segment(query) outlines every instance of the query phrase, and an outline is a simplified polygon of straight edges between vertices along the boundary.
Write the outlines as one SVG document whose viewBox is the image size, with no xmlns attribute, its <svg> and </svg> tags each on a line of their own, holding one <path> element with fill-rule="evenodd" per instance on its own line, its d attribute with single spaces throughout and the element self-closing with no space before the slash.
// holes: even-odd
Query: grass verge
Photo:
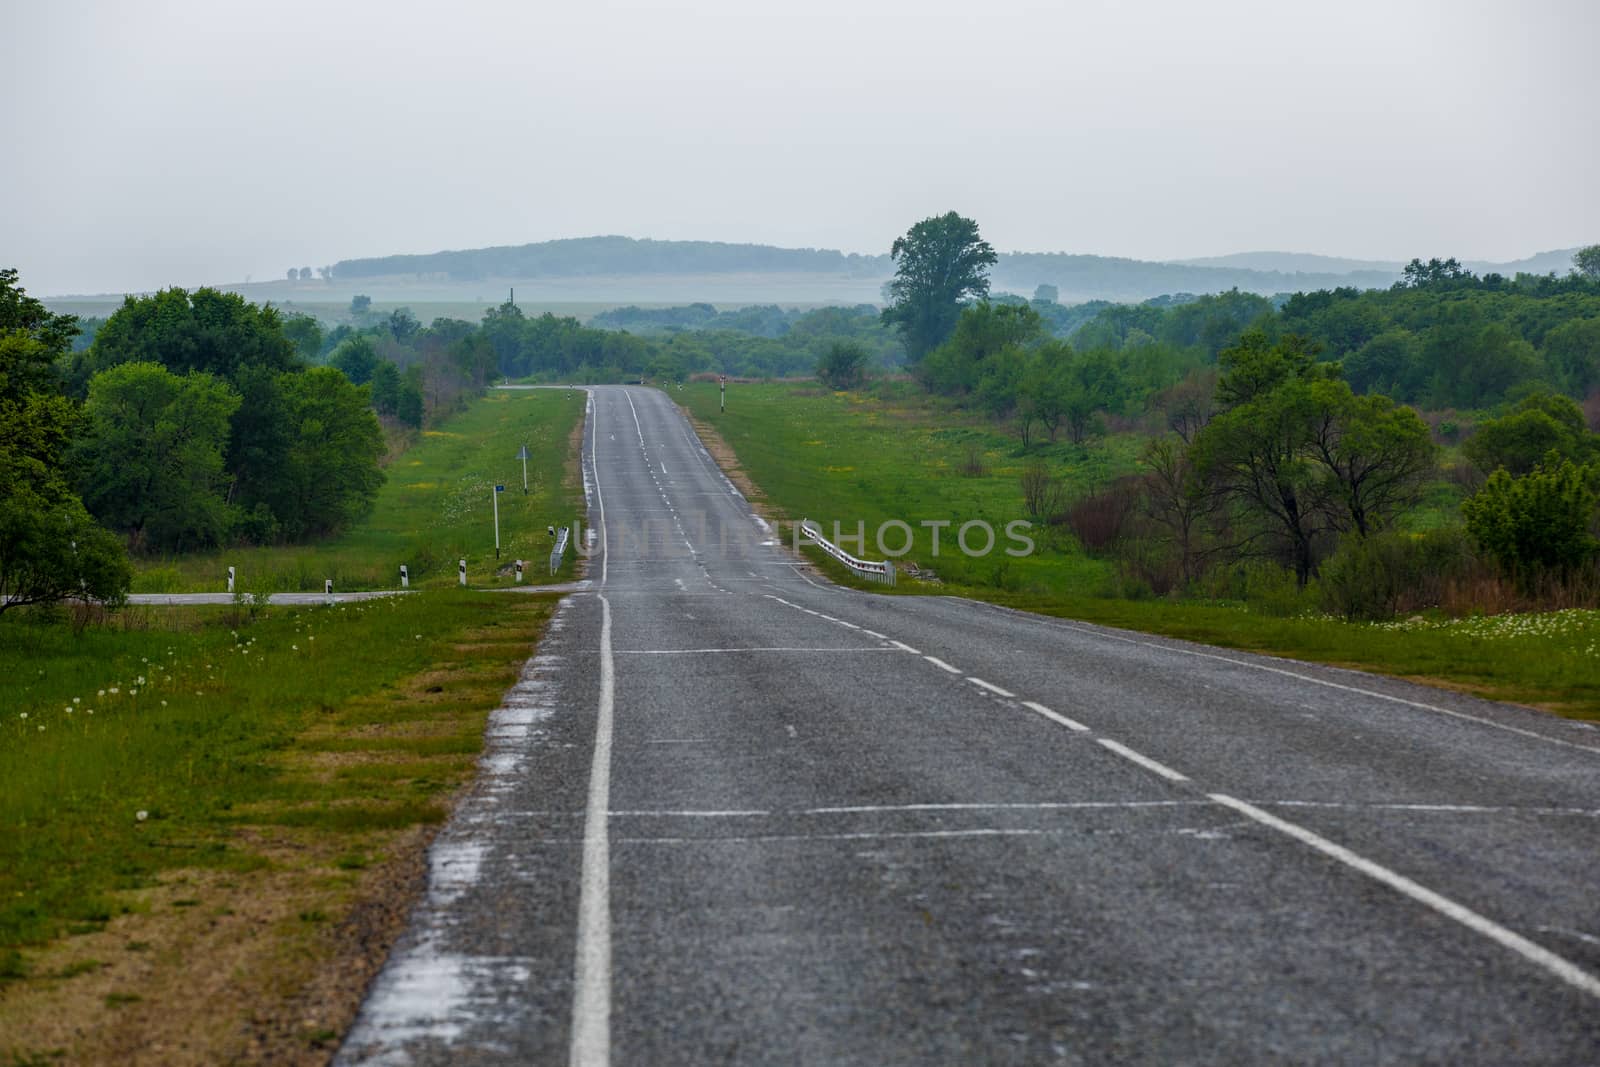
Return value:
<svg viewBox="0 0 1600 1067">
<path fill-rule="evenodd" d="M 305 545 L 240 548 L 138 561 L 134 593 L 225 591 L 227 567 L 236 567 L 236 590 L 252 592 L 322 591 L 324 579 L 333 578 L 337 590 L 396 588 L 401 564 L 408 566 L 413 586 L 447 586 L 457 581 L 458 559 L 467 559 L 469 580 L 476 585 L 512 585 L 514 559 L 525 559 L 527 582 L 563 581 L 572 578 L 576 561 L 570 551 L 558 575 L 548 575 L 549 526 L 569 525 L 580 516 L 583 500 L 573 435 L 581 431 L 586 398 L 581 390 L 492 391 L 437 428 L 426 432 L 390 465 L 372 513 L 357 526 L 334 540 Z M 495 555 L 494 485 L 506 486 L 498 498 L 501 551 Z M 522 445 L 528 446 L 528 493 L 523 492 L 522 462 L 516 458 Z"/>
<path fill-rule="evenodd" d="M 886 520 L 901 520 L 913 529 L 913 546 L 904 559 L 936 573 L 939 583 L 900 580 L 893 593 L 961 595 L 1041 613 L 1235 648 L 1369 670 L 1542 708 L 1573 718 L 1600 720 L 1600 612 L 1578 611 L 1468 619 L 1422 618 L 1391 624 L 1352 623 L 1326 616 L 1267 613 L 1238 603 L 1132 600 L 1102 594 L 1117 587 L 1110 565 L 1082 554 L 1069 537 L 1035 528 L 1035 551 L 1023 558 L 1005 556 L 1003 542 L 990 554 L 970 559 L 951 544 L 956 530 L 969 520 L 982 519 L 997 531 L 1023 514 L 1019 479 L 1024 462 L 1015 439 L 997 433 L 992 424 L 940 409 L 907 385 L 881 386 L 872 393 L 832 393 L 812 383 L 740 384 L 730 389 L 727 412 L 719 412 L 716 384 L 693 383 L 676 395 L 713 451 L 735 458 L 752 501 L 779 523 L 804 517 L 869 535 L 865 550 L 846 544 L 856 554 L 882 559 L 873 535 Z M 1138 440 L 1125 435 L 1094 446 L 1052 445 L 1028 453 L 1046 457 L 1074 491 L 1087 490 L 1133 468 Z M 885 593 L 883 587 L 860 581 L 814 548 L 805 555 L 838 583 Z M 926 522 L 945 522 L 937 555 Z"/>
<path fill-rule="evenodd" d="M 556 602 L 552 597 L 491 597 L 445 589 L 409 597 L 304 609 L 270 608 L 243 625 L 228 609 L 128 609 L 117 624 L 76 633 L 59 619 L 0 619 L 0 675 L 11 680 L 0 706 L 0 1056 L 23 1062 L 211 1063 L 327 1061 L 422 882 L 424 846 L 474 769 L 487 716 L 514 680 Z"/>
</svg>

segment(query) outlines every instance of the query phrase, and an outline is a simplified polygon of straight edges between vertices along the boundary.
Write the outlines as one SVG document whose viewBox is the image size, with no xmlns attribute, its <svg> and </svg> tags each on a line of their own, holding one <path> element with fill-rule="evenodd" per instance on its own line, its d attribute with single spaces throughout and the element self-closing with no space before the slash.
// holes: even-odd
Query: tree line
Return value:
<svg viewBox="0 0 1600 1067">
<path fill-rule="evenodd" d="M 1045 461 L 1034 461 L 1022 478 L 1024 504 L 1036 520 L 1069 525 L 1087 549 L 1113 552 L 1148 588 L 1192 588 L 1216 563 L 1265 558 L 1283 566 L 1302 589 L 1321 572 L 1345 613 L 1393 612 L 1407 587 L 1486 565 L 1524 590 L 1555 587 L 1600 598 L 1600 439 L 1587 425 L 1600 411 L 1600 246 L 1581 250 L 1570 276 L 1477 277 L 1454 260 L 1413 260 L 1389 290 L 1305 292 L 1276 303 L 1236 292 L 1183 300 L 1103 308 L 1062 340 L 1041 311 L 1055 294 L 1040 291 L 1033 300 L 989 300 L 987 269 L 995 257 L 971 221 L 952 214 L 919 222 L 893 248 L 900 271 L 884 322 L 900 329 L 914 374 L 929 392 L 1013 427 L 1024 454 L 1043 439 L 1084 443 L 1114 419 L 1147 432 L 1140 474 L 1082 500 L 1068 501 Z M 1402 534 L 1403 520 L 1440 476 L 1438 436 L 1444 443 L 1466 436 L 1456 477 L 1467 493 L 1456 522 L 1434 536 Z M 1444 411 L 1430 426 L 1413 404 L 1472 405 L 1475 415 Z"/>
</svg>

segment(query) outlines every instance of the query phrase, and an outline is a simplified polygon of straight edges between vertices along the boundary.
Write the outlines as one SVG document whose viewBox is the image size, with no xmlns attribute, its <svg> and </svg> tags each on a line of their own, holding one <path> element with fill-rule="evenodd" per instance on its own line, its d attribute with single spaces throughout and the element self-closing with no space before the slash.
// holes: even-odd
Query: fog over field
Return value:
<svg viewBox="0 0 1600 1067">
<path fill-rule="evenodd" d="M 176 0 L 156 6 L 74 0 L 7 7 L 0 81 L 9 102 L 0 121 L 11 164 L 0 170 L 0 246 L 32 292 L 46 296 L 283 279 L 286 269 L 356 258 L 606 235 L 823 248 L 880 257 L 913 220 L 953 209 L 978 220 L 996 249 L 1184 261 L 1271 249 L 1349 258 L 1367 266 L 1435 255 L 1499 263 L 1591 242 L 1600 232 L 1595 117 L 1600 8 L 1586 0 L 1535 0 L 1526 4 L 1381 2 L 1305 7 L 1239 0 L 1211 4 L 916 0 L 779 4 L 731 0 L 665 6 L 640 2 L 399 4 L 368 2 L 253 5 Z"/>
</svg>

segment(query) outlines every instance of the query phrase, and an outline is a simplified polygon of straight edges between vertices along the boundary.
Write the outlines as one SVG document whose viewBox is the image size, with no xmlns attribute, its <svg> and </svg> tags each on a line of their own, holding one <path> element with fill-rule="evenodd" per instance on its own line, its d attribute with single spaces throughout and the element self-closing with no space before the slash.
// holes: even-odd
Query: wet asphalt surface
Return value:
<svg viewBox="0 0 1600 1067">
<path fill-rule="evenodd" d="M 372 991 L 337 1061 L 348 1064 L 615 1064 L 1596 1063 L 1600 1045 L 1600 731 L 1533 712 L 1376 677 L 1033 616 L 952 598 L 881 597 L 822 584 L 775 544 L 659 391 L 605 386 L 593 390 L 585 460 L 591 520 L 600 524 L 587 587 L 565 598 L 547 637 L 493 721 L 479 785 L 434 845 L 429 895 Z M 589 818 L 600 768 L 604 812 Z"/>
</svg>

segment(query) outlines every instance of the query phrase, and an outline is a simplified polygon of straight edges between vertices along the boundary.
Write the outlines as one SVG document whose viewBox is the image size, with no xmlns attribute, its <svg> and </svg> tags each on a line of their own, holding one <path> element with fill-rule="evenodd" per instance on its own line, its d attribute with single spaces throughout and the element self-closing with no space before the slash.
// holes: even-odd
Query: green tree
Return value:
<svg viewBox="0 0 1600 1067">
<path fill-rule="evenodd" d="M 1548 454 L 1582 463 L 1592 454 L 1595 438 L 1587 430 L 1583 414 L 1577 404 L 1564 395 L 1543 393 L 1526 396 L 1509 414 L 1483 422 L 1462 447 L 1463 454 L 1485 475 L 1502 468 L 1514 476 L 1526 475 L 1545 461 Z"/>
<path fill-rule="evenodd" d="M 283 334 L 294 347 L 300 360 L 308 364 L 314 362 L 321 352 L 323 340 L 323 332 L 320 324 L 315 317 L 303 314 L 291 314 L 284 317 L 282 323 Z"/>
<path fill-rule="evenodd" d="M 363 334 L 357 334 L 344 341 L 330 355 L 328 364 L 343 373 L 354 385 L 364 385 L 370 380 L 378 361 L 378 356 L 370 338 Z"/>
<path fill-rule="evenodd" d="M 241 399 L 228 384 L 200 371 L 178 376 L 157 363 L 135 362 L 115 366 L 91 378 L 85 409 L 90 429 L 74 449 L 84 503 L 102 522 L 126 534 L 136 547 L 178 551 L 218 544 L 228 531 L 232 520 L 224 497 L 227 481 L 223 466 L 230 421 Z"/>
<path fill-rule="evenodd" d="M 1024 304 L 995 304 L 985 300 L 959 311 L 953 334 L 928 356 L 917 370 L 924 384 L 933 391 L 951 395 L 966 395 L 976 391 L 986 374 L 990 363 L 1003 352 L 1022 349 L 1040 339 L 1043 332 L 1042 320 L 1036 311 Z"/>
<path fill-rule="evenodd" d="M 237 295 L 203 287 L 191 293 L 175 287 L 150 296 L 126 298 L 122 306 L 100 328 L 91 347 L 71 360 L 68 385 L 75 396 L 86 395 L 88 380 L 96 373 L 126 362 L 156 362 L 178 375 L 196 370 L 232 381 L 245 366 L 264 366 L 278 372 L 302 366 L 294 345 L 284 333 L 282 320 L 274 307 L 253 305 Z"/>
<path fill-rule="evenodd" d="M 124 599 L 132 578 L 125 552 L 116 538 L 95 524 L 71 488 L 64 467 L 66 451 L 82 420 L 76 408 L 61 392 L 56 363 L 67 354 L 77 330 L 74 317 L 53 314 L 18 285 L 17 270 L 0 269 L 0 612 L 29 604 L 50 603 L 69 597 L 92 597 L 115 604 Z"/>
<path fill-rule="evenodd" d="M 1271 343 L 1262 331 L 1249 331 L 1235 347 L 1222 351 L 1216 401 L 1222 409 L 1203 429 L 1195 441 L 1195 467 L 1210 484 L 1244 510 L 1280 546 L 1300 585 L 1305 585 L 1315 567 L 1317 537 L 1331 529 L 1328 505 L 1331 486 L 1307 455 L 1318 411 L 1310 386 L 1336 372 L 1337 366 L 1316 363 L 1314 347 L 1293 335 Z"/>
<path fill-rule="evenodd" d="M 402 380 L 398 367 L 392 362 L 385 360 L 377 364 L 368 383 L 373 407 L 380 415 L 395 417 L 399 409 Z"/>
<path fill-rule="evenodd" d="M 1381 395 L 1355 396 L 1344 381 L 1323 379 L 1309 383 L 1312 420 L 1307 451 L 1328 482 L 1329 524 L 1335 529 L 1365 537 L 1384 528 L 1419 500 L 1425 480 L 1435 470 L 1437 451 L 1426 424 L 1415 411 Z"/>
<path fill-rule="evenodd" d="M 371 297 L 363 294 L 358 294 L 352 297 L 349 307 L 350 313 L 356 316 L 363 316 L 370 310 L 372 302 Z"/>
<path fill-rule="evenodd" d="M 1574 255 L 1574 269 L 1576 273 L 1591 279 L 1600 279 L 1600 243 L 1579 249 Z"/>
<path fill-rule="evenodd" d="M 891 254 L 897 273 L 887 288 L 892 303 L 882 312 L 882 321 L 899 329 L 910 362 L 914 364 L 946 340 L 954 330 L 964 301 L 987 296 L 989 290 L 988 269 L 998 261 L 995 251 L 980 236 L 977 223 L 952 212 L 920 221 L 892 244 Z"/>
<path fill-rule="evenodd" d="M 1600 317 L 1571 319 L 1545 333 L 1543 346 L 1546 360 L 1562 379 L 1561 386 L 1574 395 L 1583 396 L 1600 383 Z"/>
<path fill-rule="evenodd" d="M 1461 505 L 1469 534 L 1504 570 L 1528 582 L 1543 571 L 1573 568 L 1592 558 L 1598 545 L 1589 530 L 1595 519 L 1596 497 L 1591 484 L 1595 473 L 1554 456 L 1522 477 L 1514 477 L 1502 468 L 1491 475 L 1480 491 Z"/>
<path fill-rule="evenodd" d="M 865 380 L 868 355 L 864 347 L 852 341 L 835 341 L 818 361 L 816 372 L 819 379 L 832 389 L 841 390 L 856 388 Z"/>
<path fill-rule="evenodd" d="M 281 486 L 297 505 L 292 508 L 280 500 L 274 508 L 283 520 L 286 534 L 295 538 L 333 534 L 367 514 L 385 477 L 377 464 L 384 451 L 383 431 L 369 406 L 368 390 L 353 385 L 343 374 L 332 368 L 314 368 L 303 373 L 283 376 L 283 389 L 291 442 Z"/>
</svg>

